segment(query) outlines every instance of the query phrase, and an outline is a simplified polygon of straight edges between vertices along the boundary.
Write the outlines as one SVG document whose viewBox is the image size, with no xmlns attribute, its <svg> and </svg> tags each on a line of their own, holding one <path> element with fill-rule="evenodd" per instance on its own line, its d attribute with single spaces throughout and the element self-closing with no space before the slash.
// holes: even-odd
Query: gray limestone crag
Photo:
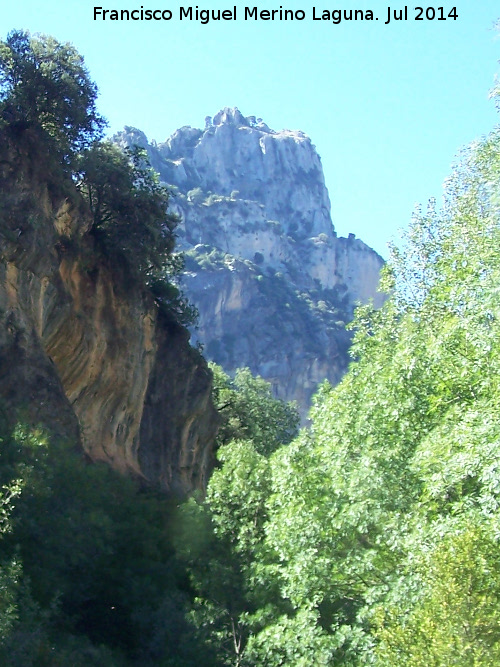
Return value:
<svg viewBox="0 0 500 667">
<path fill-rule="evenodd" d="M 203 357 L 189 345 L 189 332 L 162 314 L 148 291 L 127 279 L 126 272 L 98 251 L 91 233 L 91 213 L 69 178 L 53 177 L 46 155 L 36 153 L 36 145 L 23 145 L 2 136 L 0 165 L 0 400 L 9 420 L 44 426 L 56 437 L 71 443 L 80 443 L 90 459 L 104 461 L 123 473 L 133 474 L 165 490 L 183 494 L 205 486 L 213 461 L 213 446 L 218 419 L 211 401 L 211 375 Z"/>
<path fill-rule="evenodd" d="M 205 354 L 231 372 L 241 366 L 246 366 L 272 383 L 278 397 L 297 401 L 304 416 L 317 384 L 325 379 L 337 383 L 347 368 L 350 337 L 344 326 L 352 317 L 355 303 L 372 301 L 377 308 L 385 298 L 377 290 L 383 258 L 351 234 L 348 238 L 337 238 L 331 219 L 330 204 L 319 156 L 307 135 L 300 131 L 273 131 L 259 118 L 243 116 L 238 109 L 224 108 L 213 119 L 206 117 L 204 130 L 183 126 L 164 143 L 149 143 L 144 133 L 134 128 L 126 128 L 113 139 L 122 146 L 138 144 L 147 149 L 153 166 L 173 191 L 172 210 L 183 216 L 179 232 L 179 247 L 186 253 L 186 269 L 182 281 L 183 291 L 200 312 L 199 329 L 193 334 L 204 344 Z"/>
</svg>

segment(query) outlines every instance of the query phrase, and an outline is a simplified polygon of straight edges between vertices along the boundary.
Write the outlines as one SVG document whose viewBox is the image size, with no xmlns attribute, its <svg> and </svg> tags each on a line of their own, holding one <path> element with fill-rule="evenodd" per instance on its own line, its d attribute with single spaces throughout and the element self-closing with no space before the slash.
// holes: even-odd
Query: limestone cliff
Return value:
<svg viewBox="0 0 500 667">
<path fill-rule="evenodd" d="M 139 144 L 146 148 L 163 181 L 172 186 L 175 192 L 174 207 L 183 217 L 179 240 L 187 259 L 183 285 L 185 292 L 200 311 L 199 329 L 195 334 L 204 345 L 206 354 L 230 372 L 239 366 L 246 366 L 272 383 L 278 397 L 297 400 L 303 414 L 318 383 L 327 378 L 336 384 L 347 367 L 350 336 L 344 324 L 351 319 L 355 303 L 371 300 L 379 307 L 385 298 L 377 290 L 382 258 L 352 234 L 347 238 L 338 238 L 331 222 L 329 196 L 326 188 L 320 159 L 308 136 L 299 131 L 273 131 L 260 119 L 245 117 L 236 109 L 225 108 L 212 119 L 207 116 L 204 130 L 187 127 L 180 128 L 164 144 L 149 143 L 141 131 L 128 127 L 114 139 L 122 145 Z"/>
<path fill-rule="evenodd" d="M 217 419 L 210 401 L 211 377 L 203 358 L 189 345 L 189 332 L 160 313 L 149 292 L 128 280 L 122 268 L 115 266 L 97 250 L 90 231 L 90 214 L 69 178 L 66 182 L 52 177 L 47 155 L 37 154 L 36 148 L 2 138 L 0 169 L 0 394 L 8 419 L 43 425 L 57 436 L 80 443 L 92 460 L 104 460 L 118 470 L 136 475 L 167 490 L 182 493 L 203 486 L 210 469 Z"/>
</svg>

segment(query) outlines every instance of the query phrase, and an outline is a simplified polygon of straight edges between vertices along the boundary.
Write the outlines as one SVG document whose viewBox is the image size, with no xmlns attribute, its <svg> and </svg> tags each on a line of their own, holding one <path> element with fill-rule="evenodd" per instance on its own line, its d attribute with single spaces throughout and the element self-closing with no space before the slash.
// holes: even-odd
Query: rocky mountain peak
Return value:
<svg viewBox="0 0 500 667">
<path fill-rule="evenodd" d="M 254 117 L 245 118 L 237 107 L 232 108 L 226 107 L 221 110 L 214 116 L 213 123 L 214 126 L 219 126 L 224 124 L 235 125 L 239 127 L 244 126 L 250 126 L 250 118 Z"/>
<path fill-rule="evenodd" d="M 264 205 L 269 219 L 285 223 L 284 233 L 314 236 L 323 233 L 333 236 L 333 228 L 330 216 L 330 203 L 324 180 L 320 159 L 309 137 L 301 131 L 282 130 L 278 132 L 270 129 L 261 119 L 254 116 L 245 117 L 238 109 L 225 108 L 217 113 L 212 121 L 207 117 L 204 130 L 187 127 L 180 128 L 166 141 L 157 146 L 153 161 L 165 182 L 176 185 L 187 192 L 196 188 L 228 197 L 233 194 L 236 199 L 255 201 Z M 142 145 L 143 136 L 135 131 L 118 134 L 118 140 L 125 143 L 136 141 Z"/>
<path fill-rule="evenodd" d="M 179 247 L 186 252 L 186 272 L 183 278 L 184 291 L 200 312 L 199 330 L 194 335 L 204 344 L 206 353 L 230 372 L 241 366 L 247 366 L 273 383 L 278 395 L 287 399 L 297 398 L 304 414 L 311 394 L 325 377 L 337 383 L 347 365 L 350 334 L 345 331 L 345 324 L 352 316 L 355 303 L 373 300 L 377 307 L 385 299 L 377 290 L 382 258 L 352 234 L 345 238 L 338 238 L 331 221 L 330 202 L 319 155 L 307 134 L 299 130 L 272 130 L 256 116 L 245 116 L 236 108 L 224 108 L 213 117 L 206 116 L 204 129 L 182 127 L 163 143 L 148 143 L 149 155 L 163 182 L 174 190 L 173 208 L 182 218 L 179 234 Z M 118 143 L 128 146 L 143 135 L 126 131 L 114 137 Z"/>
</svg>

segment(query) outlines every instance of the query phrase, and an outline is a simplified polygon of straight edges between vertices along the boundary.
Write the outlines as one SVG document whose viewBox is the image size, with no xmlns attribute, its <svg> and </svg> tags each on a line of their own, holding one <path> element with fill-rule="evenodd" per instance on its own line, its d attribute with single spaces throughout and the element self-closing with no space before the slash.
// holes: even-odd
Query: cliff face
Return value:
<svg viewBox="0 0 500 667">
<path fill-rule="evenodd" d="M 47 427 L 57 436 L 80 442 L 90 459 L 106 461 L 121 472 L 133 473 L 166 490 L 182 493 L 204 486 L 211 464 L 211 450 L 217 419 L 210 401 L 211 377 L 204 360 L 189 344 L 189 332 L 162 316 L 149 293 L 128 281 L 123 270 L 110 264 L 96 249 L 89 231 L 91 224 L 88 211 L 70 181 L 63 186 L 52 181 L 40 159 L 4 145 L 0 167 L 0 393 L 9 420 L 18 419 Z"/>
<path fill-rule="evenodd" d="M 303 415 L 318 383 L 327 378 L 336 384 L 347 367 L 350 336 L 344 326 L 351 318 L 355 304 L 373 299 L 374 306 L 381 306 L 384 297 L 377 291 L 380 269 L 383 264 L 381 257 L 353 235 L 338 239 L 332 224 L 329 199 L 318 154 L 307 135 L 299 131 L 273 131 L 260 119 L 245 117 L 236 109 L 225 109 L 212 118 L 206 117 L 204 130 L 187 127 L 180 128 L 163 144 L 149 143 L 142 132 L 128 127 L 114 139 L 122 145 L 139 144 L 146 148 L 162 180 L 177 192 L 172 202 L 184 221 L 180 230 L 180 246 L 185 250 L 187 259 L 183 290 L 200 311 L 199 330 L 194 334 L 204 345 L 206 354 L 230 372 L 241 366 L 248 366 L 273 384 L 277 395 L 287 400 L 297 399 Z"/>
</svg>

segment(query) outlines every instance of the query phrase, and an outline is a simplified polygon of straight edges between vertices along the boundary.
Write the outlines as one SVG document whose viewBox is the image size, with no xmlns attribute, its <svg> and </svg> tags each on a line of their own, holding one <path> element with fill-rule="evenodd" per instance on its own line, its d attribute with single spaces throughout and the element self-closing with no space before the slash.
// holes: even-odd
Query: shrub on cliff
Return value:
<svg viewBox="0 0 500 667">
<path fill-rule="evenodd" d="M 157 174 L 150 166 L 146 151 L 137 146 L 124 151 L 109 141 L 95 143 L 79 155 L 77 185 L 88 204 L 94 220 L 93 232 L 101 246 L 109 256 L 120 262 L 125 261 L 129 273 L 141 283 L 150 288 L 158 303 L 163 304 L 176 320 L 183 324 L 188 324 L 195 320 L 196 312 L 187 302 L 171 280 L 183 267 L 182 258 L 174 252 L 175 242 L 175 230 L 179 222 L 179 217 L 168 212 L 169 192 L 165 186 L 161 185 Z"/>
<path fill-rule="evenodd" d="M 181 257 L 174 253 L 175 239 L 174 231 L 179 221 L 177 216 L 167 213 L 169 193 L 149 164 L 146 152 L 138 147 L 122 151 L 110 142 L 99 142 L 105 122 L 96 109 L 97 87 L 90 79 L 82 57 L 71 44 L 62 44 L 50 36 L 31 36 L 27 31 L 11 31 L 5 41 L 0 41 L 0 131 L 11 140 L 0 145 L 20 145 L 29 156 L 40 155 L 34 161 L 44 166 L 58 185 L 64 185 L 70 197 L 73 189 L 71 178 L 87 201 L 94 219 L 93 233 L 98 238 L 100 247 L 126 269 L 132 280 L 147 286 L 168 315 L 181 324 L 190 324 L 196 319 L 196 312 L 172 282 L 172 278 L 184 267 Z M 5 205 L 0 207 L 4 218 L 11 216 Z"/>
<path fill-rule="evenodd" d="M 146 152 L 138 147 L 123 151 L 109 141 L 96 143 L 79 156 L 79 189 L 88 203 L 94 219 L 93 233 L 112 251 L 120 252 L 148 282 L 173 262 L 172 255 L 175 244 L 174 231 L 179 221 L 178 217 L 166 212 L 169 198 L 168 190 L 160 184 L 157 174 L 150 168 Z"/>
<path fill-rule="evenodd" d="M 50 36 L 31 36 L 27 31 L 11 31 L 5 41 L 0 41 L 0 128 L 9 128 L 20 133 L 31 128 L 49 143 L 51 150 L 55 151 L 65 165 L 71 164 L 76 153 L 87 147 L 101 135 L 105 122 L 96 109 L 97 87 L 90 79 L 82 57 L 73 46 L 67 43 L 62 44 Z"/>
</svg>

